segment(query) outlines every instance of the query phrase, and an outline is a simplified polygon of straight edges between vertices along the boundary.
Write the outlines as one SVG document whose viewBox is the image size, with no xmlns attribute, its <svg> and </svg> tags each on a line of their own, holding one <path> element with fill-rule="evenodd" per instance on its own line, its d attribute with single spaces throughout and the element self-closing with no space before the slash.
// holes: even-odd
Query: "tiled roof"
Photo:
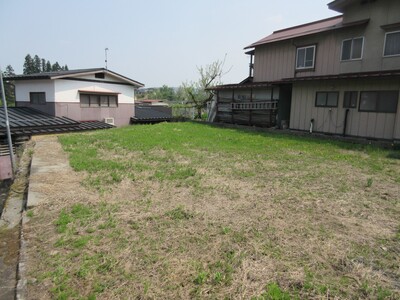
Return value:
<svg viewBox="0 0 400 300">
<path fill-rule="evenodd" d="M 84 122 L 80 122 L 64 117 L 55 117 L 33 109 L 24 107 L 9 107 L 8 110 L 10 129 L 12 135 L 29 135 L 42 134 L 66 132 L 114 128 L 114 126 L 98 121 Z M 5 136 L 6 134 L 6 126 L 4 108 L 0 108 L 0 137 Z"/>
<path fill-rule="evenodd" d="M 280 30 L 274 32 L 270 35 L 244 48 L 246 49 L 253 48 L 260 45 L 276 42 L 309 35 L 338 29 L 360 25 L 367 24 L 369 21 L 369 19 L 362 20 L 355 22 L 347 23 L 343 23 L 343 16 L 337 16 L 330 18 L 321 20 L 314 22 Z"/>
<path fill-rule="evenodd" d="M 45 72 L 32 74 L 26 74 L 10 76 L 3 78 L 6 80 L 26 80 L 49 79 L 54 79 L 67 78 L 74 77 L 78 75 L 84 75 L 93 74 L 101 72 L 112 75 L 137 87 L 143 87 L 144 84 L 129 78 L 117 73 L 104 68 L 91 68 L 89 69 L 80 69 L 64 71 Z"/>
<path fill-rule="evenodd" d="M 133 123 L 148 122 L 153 122 L 168 121 L 172 119 L 172 113 L 169 113 L 165 111 L 161 111 L 151 106 L 135 106 L 135 116 L 131 118 L 131 122 Z"/>
</svg>

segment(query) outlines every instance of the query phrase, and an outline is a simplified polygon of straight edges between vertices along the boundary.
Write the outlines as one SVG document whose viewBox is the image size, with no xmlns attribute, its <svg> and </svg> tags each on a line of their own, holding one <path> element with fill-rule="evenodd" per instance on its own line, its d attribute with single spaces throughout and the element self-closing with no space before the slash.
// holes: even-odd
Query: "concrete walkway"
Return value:
<svg viewBox="0 0 400 300">
<path fill-rule="evenodd" d="M 32 147 L 25 150 L 19 171 L 10 190 L 10 194 L 6 200 L 3 213 L 0 220 L 0 300 L 17 299 L 28 299 L 27 295 L 25 267 L 27 261 L 26 247 L 29 247 L 24 240 L 24 224 L 29 221 L 25 211 L 24 212 L 25 204 L 28 209 L 41 204 L 48 196 L 45 191 L 51 183 L 47 182 L 49 177 L 57 178 L 67 170 L 70 170 L 67 155 L 63 152 L 56 136 L 46 136 L 36 136 L 32 138 L 34 145 L 33 150 L 32 161 L 31 159 Z M 26 199 L 23 197 L 27 195 Z"/>
<path fill-rule="evenodd" d="M 20 252 L 20 238 L 22 225 L 21 221 L 25 203 L 25 199 L 29 176 L 29 169 L 31 158 L 29 152 L 32 146 L 31 142 L 25 149 L 19 162 L 19 166 L 14 180 L 12 184 L 8 195 L 5 201 L 4 208 L 0 220 L 0 299 L 4 300 L 15 299 L 17 295 L 16 286 L 17 286 Z"/>
<path fill-rule="evenodd" d="M 38 205 L 46 198 L 43 192 L 49 184 L 48 180 L 45 179 L 49 176 L 57 176 L 70 169 L 67 156 L 63 151 L 58 141 L 58 136 L 35 136 L 33 139 L 35 143 L 34 153 L 32 159 L 27 202 L 27 208 L 33 207 Z"/>
</svg>

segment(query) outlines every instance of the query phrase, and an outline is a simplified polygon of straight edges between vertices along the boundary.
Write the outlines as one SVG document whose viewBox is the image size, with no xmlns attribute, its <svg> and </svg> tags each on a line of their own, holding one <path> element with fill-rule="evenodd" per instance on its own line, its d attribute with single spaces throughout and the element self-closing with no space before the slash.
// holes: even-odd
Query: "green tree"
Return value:
<svg viewBox="0 0 400 300">
<path fill-rule="evenodd" d="M 49 60 L 47 60 L 45 70 L 45 72 L 51 72 L 52 70 L 52 66 Z"/>
<path fill-rule="evenodd" d="M 171 101 L 174 100 L 175 96 L 175 92 L 173 88 L 166 86 L 168 85 L 163 85 L 162 87 L 158 89 L 157 93 L 158 99 L 167 100 Z"/>
<path fill-rule="evenodd" d="M 5 93 L 8 106 L 15 106 L 15 93 L 14 82 L 12 81 L 8 81 L 6 78 L 10 76 L 14 76 L 15 74 L 14 70 L 11 65 L 8 65 L 3 73 L 4 85 Z M 1 94 L 1 88 L 0 90 L 1 106 L 3 106 L 3 98 Z"/>
<path fill-rule="evenodd" d="M 197 112 L 195 117 L 200 119 L 204 108 L 206 107 L 206 104 L 212 100 L 214 96 L 214 91 L 209 89 L 217 85 L 222 84 L 221 77 L 225 74 L 223 70 L 225 59 L 222 61 L 218 60 L 210 64 L 203 67 L 202 66 L 197 68 L 200 76 L 199 80 L 195 82 L 187 82 L 182 84 L 183 91 L 185 99 L 190 104 L 195 108 Z"/>
<path fill-rule="evenodd" d="M 53 64 L 51 70 L 52 71 L 58 71 L 62 70 L 62 69 L 58 62 L 57 62 Z"/>
<path fill-rule="evenodd" d="M 32 58 L 31 54 L 27 54 L 25 58 L 24 64 L 23 67 L 23 74 L 28 75 L 26 74 L 31 74 L 45 72 L 57 71 L 68 70 L 68 66 L 64 65 L 63 67 L 57 62 L 53 64 L 48 60 L 41 58 L 37 55 L 36 55 Z"/>
<path fill-rule="evenodd" d="M 41 60 L 39 56 L 37 55 L 35 55 L 33 59 L 34 72 L 32 73 L 40 73 L 42 71 L 41 64 Z"/>
<path fill-rule="evenodd" d="M 25 56 L 25 60 L 23 66 L 23 74 L 27 75 L 28 74 L 33 74 L 35 69 L 34 64 L 34 62 L 30 54 L 28 54 Z"/>
</svg>

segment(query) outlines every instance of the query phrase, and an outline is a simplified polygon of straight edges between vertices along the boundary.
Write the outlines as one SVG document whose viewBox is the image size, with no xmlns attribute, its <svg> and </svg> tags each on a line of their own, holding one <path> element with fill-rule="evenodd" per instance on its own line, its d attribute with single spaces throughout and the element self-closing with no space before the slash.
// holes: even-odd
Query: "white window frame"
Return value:
<svg viewBox="0 0 400 300">
<path fill-rule="evenodd" d="M 385 55 L 386 43 L 387 35 L 389 34 L 393 34 L 400 33 L 400 30 L 398 30 L 396 31 L 386 32 L 385 35 L 383 49 L 383 57 L 391 57 L 400 56 L 400 52 L 397 54 L 389 55 Z"/>
<path fill-rule="evenodd" d="M 314 45 L 311 45 L 302 47 L 298 47 L 296 50 L 296 62 L 295 69 L 298 70 L 303 70 L 314 69 L 315 67 L 316 48 L 316 47 L 315 43 Z M 299 50 L 303 49 L 307 49 L 308 48 L 314 48 L 313 55 L 313 62 L 312 66 L 308 67 L 298 67 L 298 54 Z M 306 54 L 305 52 L 305 56 L 306 58 Z"/>
<path fill-rule="evenodd" d="M 342 62 L 351 61 L 361 60 L 363 59 L 364 45 L 365 40 L 364 36 L 361 36 L 357 37 L 351 38 L 343 40 L 342 39 L 342 44 L 341 48 L 340 59 Z M 353 50 L 353 41 L 356 39 L 360 39 L 360 38 L 362 39 L 361 56 L 360 58 L 351 58 Z M 350 40 L 352 41 L 350 51 L 350 58 L 348 59 L 343 59 L 343 46 L 344 42 L 348 41 Z"/>
</svg>

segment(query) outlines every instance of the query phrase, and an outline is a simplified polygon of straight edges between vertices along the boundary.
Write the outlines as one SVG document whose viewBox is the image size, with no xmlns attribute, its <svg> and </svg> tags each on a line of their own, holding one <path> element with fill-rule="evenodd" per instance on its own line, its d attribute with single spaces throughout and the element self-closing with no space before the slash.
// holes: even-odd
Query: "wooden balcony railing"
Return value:
<svg viewBox="0 0 400 300">
<path fill-rule="evenodd" d="M 278 102 L 276 101 L 266 101 L 264 102 L 245 102 L 235 103 L 231 103 L 231 109 L 234 110 L 276 110 Z"/>
</svg>

